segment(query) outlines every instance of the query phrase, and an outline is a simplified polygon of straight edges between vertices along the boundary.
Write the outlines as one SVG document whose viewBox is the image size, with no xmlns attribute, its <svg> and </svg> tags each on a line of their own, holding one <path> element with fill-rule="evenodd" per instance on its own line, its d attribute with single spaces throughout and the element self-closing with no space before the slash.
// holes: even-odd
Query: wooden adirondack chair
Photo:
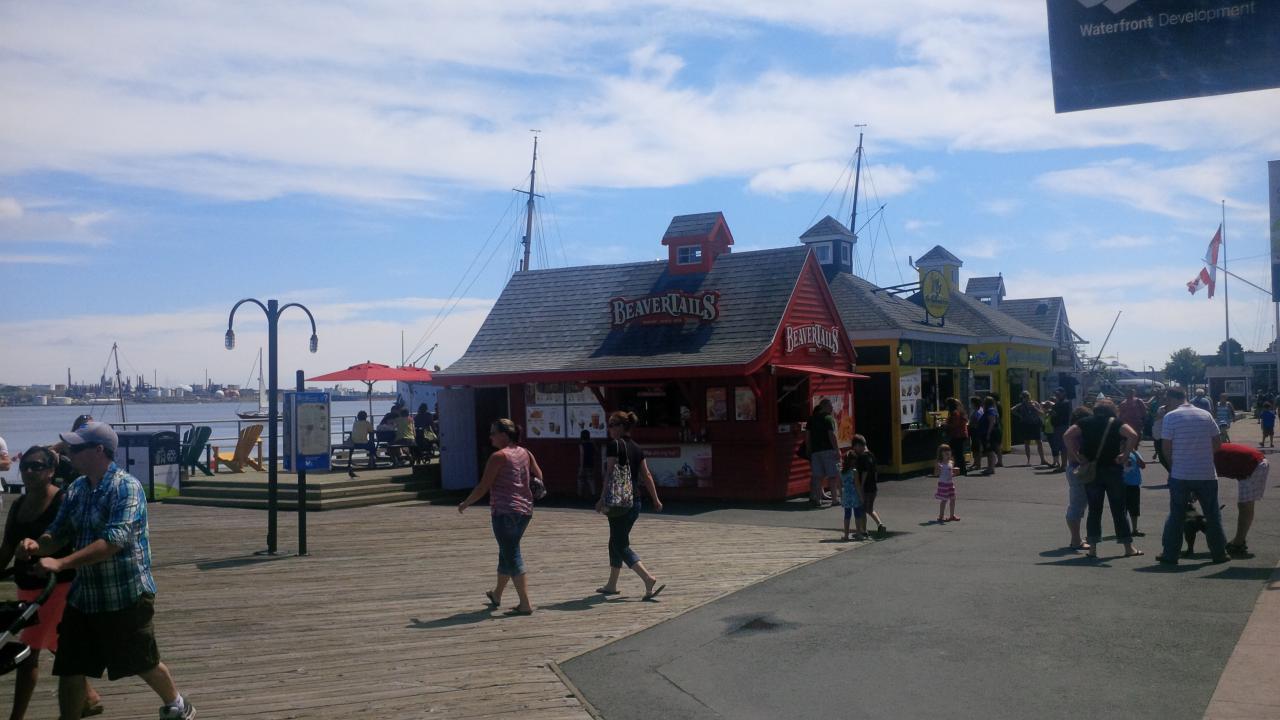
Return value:
<svg viewBox="0 0 1280 720">
<path fill-rule="evenodd" d="M 262 464 L 251 457 L 251 453 L 258 441 L 264 426 L 260 424 L 255 424 L 244 428 L 241 433 L 234 453 L 219 452 L 217 455 L 219 466 L 225 465 L 236 473 L 244 472 L 245 465 L 260 471 L 264 470 Z"/>
<path fill-rule="evenodd" d="M 209 476 L 215 475 L 203 461 L 203 455 L 212 431 L 210 426 L 197 426 L 188 431 L 183 443 L 180 467 L 187 470 L 189 475 L 193 475 L 197 469 Z"/>
</svg>

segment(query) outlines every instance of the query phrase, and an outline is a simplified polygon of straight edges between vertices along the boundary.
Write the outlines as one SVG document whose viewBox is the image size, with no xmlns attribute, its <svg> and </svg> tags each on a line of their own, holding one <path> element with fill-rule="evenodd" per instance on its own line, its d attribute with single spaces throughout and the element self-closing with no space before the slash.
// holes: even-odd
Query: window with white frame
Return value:
<svg viewBox="0 0 1280 720">
<path fill-rule="evenodd" d="M 682 265 L 690 265 L 702 263 L 702 249 L 700 245 L 690 245 L 688 246 L 681 246 L 677 248 L 677 264 Z"/>
<path fill-rule="evenodd" d="M 851 254 L 852 246 L 847 243 L 841 243 L 841 260 L 843 265 L 852 265 Z"/>
<path fill-rule="evenodd" d="M 820 243 L 812 245 L 813 251 L 818 262 L 823 265 L 830 264 L 832 260 L 832 252 L 830 243 Z"/>
</svg>

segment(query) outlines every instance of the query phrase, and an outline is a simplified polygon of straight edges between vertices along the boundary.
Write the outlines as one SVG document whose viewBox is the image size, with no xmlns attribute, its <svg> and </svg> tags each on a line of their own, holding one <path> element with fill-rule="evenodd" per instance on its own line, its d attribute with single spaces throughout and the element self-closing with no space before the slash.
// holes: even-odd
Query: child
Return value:
<svg viewBox="0 0 1280 720">
<path fill-rule="evenodd" d="M 1262 430 L 1262 440 L 1259 447 L 1267 446 L 1268 439 L 1270 439 L 1270 447 L 1274 448 L 1274 435 L 1276 416 L 1271 402 L 1267 402 L 1263 404 L 1263 409 L 1259 416 Z"/>
<path fill-rule="evenodd" d="M 876 460 L 868 448 L 866 438 L 859 434 L 855 434 L 851 446 L 854 456 L 854 488 L 858 497 L 857 505 L 853 506 L 856 529 L 855 539 L 869 539 L 866 530 L 866 518 L 869 514 L 877 524 L 877 537 L 887 537 L 887 529 L 875 509 L 878 482 Z"/>
<path fill-rule="evenodd" d="M 1130 517 L 1133 537 L 1142 537 L 1146 535 L 1138 531 L 1138 519 L 1140 515 L 1140 503 L 1142 479 L 1141 471 L 1146 465 L 1136 450 L 1129 453 L 1124 472 L 1125 496 L 1125 504 L 1126 510 Z"/>
<path fill-rule="evenodd" d="M 579 497 L 594 498 L 596 494 L 595 487 L 596 465 L 596 449 L 591 439 L 590 430 L 583 429 L 580 433 L 579 451 L 580 459 L 577 478 L 577 490 Z"/>
<path fill-rule="evenodd" d="M 955 514 L 956 495 L 954 481 L 955 467 L 952 462 L 951 450 L 949 446 L 944 444 L 938 448 L 938 461 L 934 473 L 938 480 L 938 487 L 934 497 L 940 501 L 939 508 L 938 523 L 961 520 Z M 949 501 L 950 507 L 950 516 L 944 516 L 944 511 Z"/>
<path fill-rule="evenodd" d="M 855 486 L 856 462 L 857 456 L 851 448 L 844 455 L 841 468 L 842 494 L 841 499 L 843 510 L 843 528 L 842 541 L 865 539 L 857 533 L 850 538 L 850 520 L 855 509 L 860 509 L 861 505 Z"/>
</svg>

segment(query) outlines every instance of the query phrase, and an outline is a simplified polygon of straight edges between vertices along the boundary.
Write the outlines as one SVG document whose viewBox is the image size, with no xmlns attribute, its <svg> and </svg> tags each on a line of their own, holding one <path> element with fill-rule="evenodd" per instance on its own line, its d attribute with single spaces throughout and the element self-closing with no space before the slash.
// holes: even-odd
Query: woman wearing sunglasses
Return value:
<svg viewBox="0 0 1280 720">
<path fill-rule="evenodd" d="M 48 448 L 36 445 L 22 454 L 19 466 L 26 492 L 11 504 L 4 529 L 3 542 L 0 546 L 0 569 L 7 568 L 18 544 L 25 538 L 40 537 L 57 514 L 63 498 L 62 492 L 53 482 L 59 456 Z M 62 616 L 75 570 L 59 573 L 55 591 L 41 607 L 38 617 L 41 622 L 22 631 L 19 640 L 32 649 L 31 655 L 17 668 L 11 720 L 22 720 L 38 680 L 40 651 L 45 648 L 56 654 L 58 645 L 57 628 Z M 19 601 L 32 602 L 45 587 L 46 579 L 35 570 L 39 559 L 14 561 L 14 576 Z M 101 714 L 103 710 L 99 695 L 86 681 L 86 705 L 81 717 Z M 64 557 L 72 553 L 69 546 L 53 556 Z"/>
</svg>

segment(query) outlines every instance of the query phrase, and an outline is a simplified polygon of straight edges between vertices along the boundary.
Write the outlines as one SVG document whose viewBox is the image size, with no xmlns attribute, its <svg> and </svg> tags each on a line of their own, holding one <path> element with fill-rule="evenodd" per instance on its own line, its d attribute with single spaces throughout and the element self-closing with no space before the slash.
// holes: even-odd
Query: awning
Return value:
<svg viewBox="0 0 1280 720">
<path fill-rule="evenodd" d="M 819 366 L 775 364 L 772 367 L 778 370 L 785 370 L 810 374 L 821 375 L 851 379 L 869 379 L 869 376 L 855 373 L 837 370 Z"/>
</svg>

